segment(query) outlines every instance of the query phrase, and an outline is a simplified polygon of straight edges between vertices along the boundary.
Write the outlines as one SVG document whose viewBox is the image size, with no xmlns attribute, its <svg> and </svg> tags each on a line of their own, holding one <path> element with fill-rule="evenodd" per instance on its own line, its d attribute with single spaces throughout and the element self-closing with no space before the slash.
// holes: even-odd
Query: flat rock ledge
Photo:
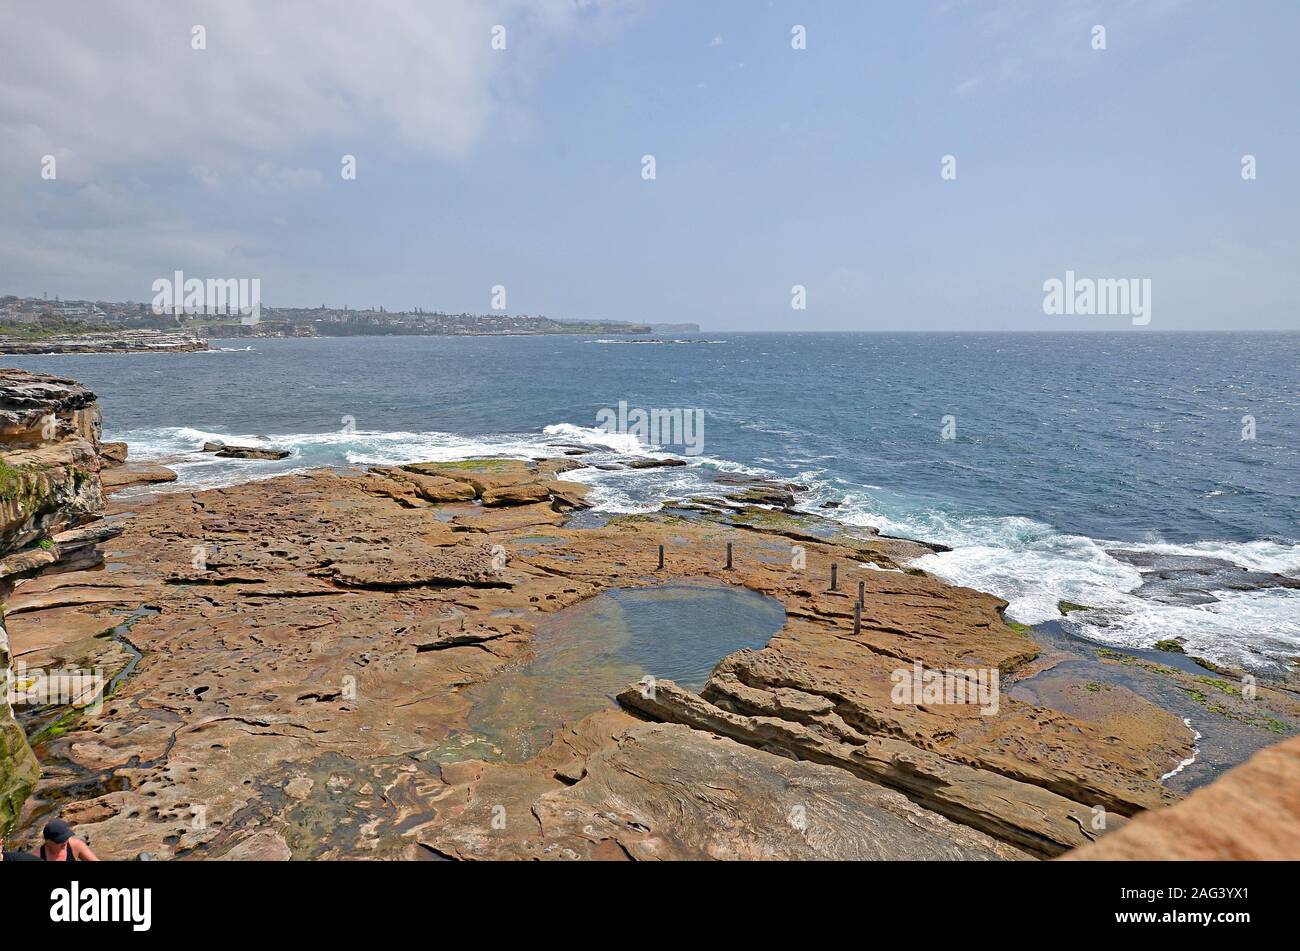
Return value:
<svg viewBox="0 0 1300 951">
<path fill-rule="evenodd" d="M 30 667 L 75 663 L 125 675 L 97 718 L 65 712 L 31 734 L 44 774 L 24 808 L 15 841 L 31 840 L 56 808 L 107 858 L 208 858 L 1035 858 L 1057 855 L 1123 829 L 1125 817 L 1178 801 L 1160 779 L 1192 752 L 1192 735 L 1180 717 L 1129 691 L 1099 691 L 1068 711 L 1004 694 L 994 715 L 969 704 L 900 703 L 891 699 L 892 675 L 909 668 L 995 670 L 1009 682 L 1034 664 L 1041 646 L 1002 620 L 1003 600 L 939 581 L 898 561 L 916 548 L 868 533 L 848 536 L 813 517 L 769 510 L 633 516 L 574 523 L 586 489 L 561 477 L 582 463 L 564 458 L 536 460 L 492 459 L 293 474 L 221 489 L 110 497 L 104 533 L 60 536 L 79 561 L 13 575 L 6 611 L 11 653 Z M 556 730 L 549 747 L 525 763 L 488 762 L 458 753 L 457 738 L 474 733 L 473 688 L 532 658 L 536 628 L 549 617 L 605 591 L 683 582 L 738 585 L 781 602 L 787 622 L 765 647 L 725 657 L 698 694 L 664 680 L 622 692 L 621 703 Z M 859 581 L 865 596 L 859 633 L 852 623 Z M 1099 807 L 1109 816 L 1104 834 L 1090 822 Z M 192 823 L 195 804 L 205 807 L 205 827 Z"/>
<path fill-rule="evenodd" d="M 172 333 L 148 330 L 112 332 L 96 332 L 31 339 L 0 334 L 0 353 L 18 355 L 100 353 L 137 353 L 205 351 L 211 349 L 207 340 L 185 333 Z"/>
<path fill-rule="evenodd" d="M 990 834 L 1038 856 L 1051 856 L 1094 840 L 1088 828 L 1093 813 L 1089 807 L 1037 786 L 962 764 L 893 738 L 861 735 L 841 724 L 838 737 L 810 722 L 778 716 L 743 716 L 723 710 L 668 680 L 658 680 L 652 693 L 635 684 L 618 695 L 621 704 L 657 719 L 684 724 L 758 748 L 817 763 L 837 766 L 854 775 L 908 795 L 939 815 Z M 1113 818 L 1111 828 L 1121 827 L 1125 819 Z M 799 712 L 799 706 L 788 705 L 790 712 Z M 813 713 L 814 704 L 802 708 Z"/>
<path fill-rule="evenodd" d="M 469 762 L 442 769 L 451 791 L 438 804 L 436 818 L 415 833 L 419 846 L 442 857 L 466 860 L 515 859 L 751 860 L 784 859 L 888 860 L 892 859 L 1011 860 L 1028 858 L 1023 852 L 917 806 L 903 796 L 875 784 L 861 782 L 841 769 L 772 755 L 716 735 L 675 724 L 645 724 L 600 713 L 577 724 L 538 762 L 519 766 Z M 493 823 L 493 812 L 507 821 Z"/>
</svg>

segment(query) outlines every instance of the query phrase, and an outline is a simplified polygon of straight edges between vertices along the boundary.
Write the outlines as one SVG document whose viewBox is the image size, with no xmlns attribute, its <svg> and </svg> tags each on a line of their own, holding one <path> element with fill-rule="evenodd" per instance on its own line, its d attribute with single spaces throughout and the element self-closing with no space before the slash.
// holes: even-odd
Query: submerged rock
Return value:
<svg viewBox="0 0 1300 951">
<path fill-rule="evenodd" d="M 286 458 L 292 454 L 289 450 L 223 445 L 214 451 L 216 456 L 221 458 L 267 460 L 278 460 Z"/>
<path fill-rule="evenodd" d="M 1138 568 L 1141 573 L 1142 584 L 1131 593 L 1136 596 L 1164 604 L 1193 605 L 1217 602 L 1216 591 L 1250 591 L 1277 588 L 1300 589 L 1300 579 L 1276 573 L 1243 568 L 1228 560 L 1204 556 L 1193 556 L 1112 549 L 1106 552 L 1113 557 Z"/>
</svg>

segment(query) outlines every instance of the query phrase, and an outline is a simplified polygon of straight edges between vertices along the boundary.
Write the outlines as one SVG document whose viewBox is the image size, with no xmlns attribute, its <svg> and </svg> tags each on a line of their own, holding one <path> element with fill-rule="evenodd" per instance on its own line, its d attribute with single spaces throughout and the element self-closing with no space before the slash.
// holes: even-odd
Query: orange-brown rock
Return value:
<svg viewBox="0 0 1300 951">
<path fill-rule="evenodd" d="M 1300 737 L 1295 737 L 1255 753 L 1252 757 L 1176 805 L 1139 815 L 1120 831 L 1063 857 L 1072 860 L 1300 860 Z"/>
<path fill-rule="evenodd" d="M 467 761 L 441 772 L 450 789 L 433 804 L 434 817 L 415 833 L 420 845 L 442 856 L 460 859 L 532 858 L 537 859 L 731 860 L 746 859 L 1023 859 L 1029 856 L 991 837 L 950 822 L 882 786 L 859 781 L 843 770 L 773 755 L 713 734 L 673 724 L 646 724 L 608 713 L 593 715 L 563 733 L 556 743 L 536 760 L 520 766 Z"/>
<path fill-rule="evenodd" d="M 126 442 L 103 442 L 100 446 L 100 457 L 103 467 L 108 468 L 126 462 L 129 449 Z"/>
<path fill-rule="evenodd" d="M 123 532 L 98 543 L 102 566 L 19 580 L 8 603 L 13 650 L 34 663 L 72 662 L 128 672 L 99 716 L 65 723 L 65 731 L 36 738 L 47 772 L 25 812 L 28 836 L 58 804 L 106 857 L 264 855 L 320 856 L 405 856 L 422 847 L 455 855 L 512 854 L 505 844 L 474 845 L 470 805 L 507 783 L 523 824 L 516 854 L 654 857 L 869 856 L 924 855 L 1007 857 L 1056 854 L 1095 835 L 1085 819 L 1097 804 L 1123 815 L 1167 800 L 1159 777 L 1187 755 L 1191 738 L 1181 721 L 1139 698 L 1114 715 L 1081 718 L 1003 695 L 995 715 L 961 704 L 897 703 L 890 697 L 891 675 L 916 661 L 935 668 L 988 668 L 1010 676 L 1036 654 L 1035 644 L 1002 623 L 999 599 L 897 567 L 892 539 L 817 530 L 807 519 L 750 515 L 743 526 L 714 515 L 620 517 L 598 527 L 575 528 L 555 507 L 572 484 L 554 478 L 563 461 L 490 460 L 463 464 L 428 463 L 370 473 L 322 471 L 207 491 L 157 494 L 121 502 Z M 455 762 L 449 744 L 474 723 L 469 690 L 530 659 L 538 623 L 603 591 L 684 580 L 743 586 L 780 601 L 787 623 L 764 650 L 739 652 L 720 665 L 700 696 L 666 685 L 646 714 L 682 724 L 651 726 L 610 709 L 582 739 L 562 730 L 555 746 L 530 764 Z M 791 786 L 804 789 L 827 825 L 814 841 L 757 801 Z M 726 796 L 692 792 L 679 828 L 672 825 L 683 776 L 723 774 Z M 494 507 L 484 495 L 512 486 L 545 501 Z M 859 579 L 866 593 L 862 633 L 853 636 L 852 607 Z M 474 495 L 434 503 L 448 483 L 469 486 Z M 798 568 L 791 558 L 792 531 L 807 532 Z M 846 835 L 856 825 L 882 831 L 871 841 Z M 611 826 L 606 814 L 639 816 L 633 825 Z M 827 590 L 831 563 L 839 565 L 840 591 Z"/>
<path fill-rule="evenodd" d="M 129 462 L 104 470 L 101 475 L 104 491 L 124 489 L 133 486 L 177 481 L 177 472 L 167 467 L 153 463 L 139 462 Z"/>
<path fill-rule="evenodd" d="M 21 370 L 0 368 L 0 603 L 4 599 L 11 579 L 53 564 L 59 559 L 58 545 L 49 537 L 95 517 L 104 506 L 99 475 L 100 412 L 95 395 L 75 381 Z M 0 836 L 12 826 L 37 777 L 39 768 L 10 706 L 11 648 L 3 616 L 0 612 Z"/>
</svg>

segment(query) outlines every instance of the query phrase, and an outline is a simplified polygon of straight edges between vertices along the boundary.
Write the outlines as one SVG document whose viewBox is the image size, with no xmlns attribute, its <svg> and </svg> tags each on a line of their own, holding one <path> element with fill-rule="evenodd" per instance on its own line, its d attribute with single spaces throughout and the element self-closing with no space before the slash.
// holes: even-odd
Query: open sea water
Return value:
<svg viewBox="0 0 1300 951">
<path fill-rule="evenodd" d="M 594 450 L 582 460 L 605 466 L 640 456 L 681 455 L 686 467 L 636 470 L 587 468 L 566 476 L 589 484 L 598 509 L 612 512 L 652 511 L 671 500 L 716 493 L 715 476 L 726 471 L 769 475 L 806 485 L 799 507 L 851 524 L 945 544 L 953 550 L 919 560 L 925 570 L 1009 600 L 1008 617 L 1028 624 L 1058 618 L 1062 599 L 1091 607 L 1062 620 L 1069 631 L 1103 643 L 1148 647 L 1160 638 L 1183 638 L 1188 652 L 1257 669 L 1300 657 L 1300 589 L 1239 584 L 1239 568 L 1300 578 L 1300 334 L 1117 334 L 715 334 L 693 343 L 633 344 L 595 337 L 393 337 L 216 341 L 209 353 L 6 357 L 7 364 L 76 378 L 100 395 L 106 438 L 129 441 L 133 459 L 162 459 L 182 476 L 173 489 L 208 487 L 325 465 L 396 463 L 483 455 L 552 456 L 576 444 Z M 654 446 L 597 428 L 598 414 L 622 402 L 630 408 L 701 410 L 705 421 L 698 455 L 683 445 Z M 281 462 L 221 461 L 195 451 L 210 439 L 287 447 L 293 454 Z M 1189 568 L 1199 581 L 1179 587 Z"/>
</svg>

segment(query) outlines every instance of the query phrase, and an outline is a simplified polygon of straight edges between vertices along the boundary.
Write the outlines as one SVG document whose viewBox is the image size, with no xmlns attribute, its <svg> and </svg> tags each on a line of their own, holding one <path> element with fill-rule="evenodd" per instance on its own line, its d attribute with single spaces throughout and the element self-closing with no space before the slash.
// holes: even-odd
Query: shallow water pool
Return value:
<svg viewBox="0 0 1300 951">
<path fill-rule="evenodd" d="M 761 648 L 785 623 L 785 611 L 778 601 L 745 589 L 713 584 L 673 584 L 650 588 L 611 590 L 547 618 L 538 628 L 529 657 L 490 680 L 467 689 L 472 702 L 468 729 L 456 732 L 430 756 L 443 762 L 472 758 L 524 761 L 544 749 L 558 728 L 611 705 L 618 691 L 648 675 L 694 689 L 701 688 L 720 659 L 741 648 Z"/>
</svg>

